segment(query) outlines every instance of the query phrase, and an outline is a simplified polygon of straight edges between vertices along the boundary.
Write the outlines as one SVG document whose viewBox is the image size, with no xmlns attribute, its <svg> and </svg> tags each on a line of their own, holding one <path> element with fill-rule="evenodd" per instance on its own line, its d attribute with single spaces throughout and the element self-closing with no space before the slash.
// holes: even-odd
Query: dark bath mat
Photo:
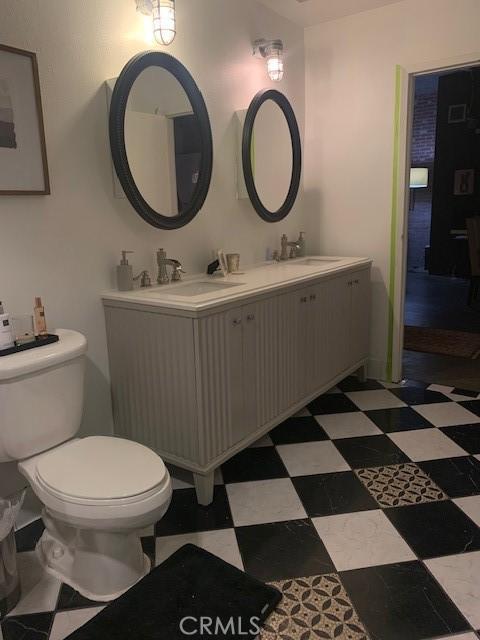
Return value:
<svg viewBox="0 0 480 640">
<path fill-rule="evenodd" d="M 189 543 L 180 549 L 122 596 L 107 607 L 82 627 L 69 636 L 67 640 L 105 640 L 110 637 L 119 640 L 179 640 L 208 638 L 212 640 L 252 640 L 258 636 L 258 628 L 269 616 L 281 600 L 279 591 L 258 581 L 213 555 Z M 207 627 L 201 628 L 202 616 Z M 181 621 L 186 618 L 182 627 L 187 633 L 182 632 Z M 210 618 L 213 623 L 208 627 Z"/>
</svg>

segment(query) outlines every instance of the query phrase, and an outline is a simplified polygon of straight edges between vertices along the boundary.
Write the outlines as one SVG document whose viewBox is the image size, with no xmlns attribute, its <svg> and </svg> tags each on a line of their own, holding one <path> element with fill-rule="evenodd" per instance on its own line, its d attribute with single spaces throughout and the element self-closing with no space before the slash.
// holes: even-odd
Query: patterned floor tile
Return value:
<svg viewBox="0 0 480 640">
<path fill-rule="evenodd" d="M 283 598 L 276 610 L 269 618 L 260 635 L 260 640 L 312 640 L 320 637 L 329 640 L 369 640 L 365 628 L 359 619 L 349 598 L 337 574 L 331 574 L 277 582 L 271 584 L 282 592 Z"/>
<path fill-rule="evenodd" d="M 389 508 L 399 506 L 405 506 L 423 503 L 445 500 L 449 497 L 436 485 L 419 466 L 413 463 L 363 469 L 359 469 L 355 472 L 368 490 L 382 508 Z"/>
</svg>

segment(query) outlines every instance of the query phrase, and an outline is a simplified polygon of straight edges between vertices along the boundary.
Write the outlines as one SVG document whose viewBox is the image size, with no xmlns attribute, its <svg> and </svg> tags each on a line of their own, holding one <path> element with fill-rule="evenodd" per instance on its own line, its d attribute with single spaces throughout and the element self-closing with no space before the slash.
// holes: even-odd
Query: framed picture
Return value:
<svg viewBox="0 0 480 640">
<path fill-rule="evenodd" d="M 0 195 L 46 195 L 50 193 L 48 168 L 37 62 L 35 53 L 0 44 Z"/>
<path fill-rule="evenodd" d="M 448 123 L 450 124 L 457 123 L 461 123 L 466 121 L 467 113 L 467 104 L 460 104 L 458 105 L 453 105 L 449 106 L 448 117 Z"/>
<path fill-rule="evenodd" d="M 223 277 L 226 277 L 228 274 L 228 266 L 226 256 L 224 250 L 220 249 L 217 252 L 217 256 L 219 261 L 220 267 Z"/>
<path fill-rule="evenodd" d="M 454 195 L 459 196 L 470 195 L 474 194 L 475 186 L 475 169 L 470 169 L 468 170 L 459 170 L 455 171 L 454 191 Z"/>
</svg>

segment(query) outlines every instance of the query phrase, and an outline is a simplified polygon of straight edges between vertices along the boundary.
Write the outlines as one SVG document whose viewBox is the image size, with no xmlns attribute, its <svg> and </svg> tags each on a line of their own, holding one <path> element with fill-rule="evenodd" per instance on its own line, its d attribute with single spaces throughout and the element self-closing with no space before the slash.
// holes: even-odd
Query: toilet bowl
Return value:
<svg viewBox="0 0 480 640">
<path fill-rule="evenodd" d="M 76 332 L 59 330 L 60 342 L 26 352 L 0 358 L 0 462 L 17 460 L 19 470 L 28 480 L 32 489 L 43 505 L 44 532 L 35 549 L 45 569 L 91 600 L 110 601 L 123 593 L 150 571 L 150 562 L 143 552 L 140 538 L 142 531 L 162 518 L 169 506 L 172 494 L 171 479 L 162 459 L 148 448 L 138 443 L 116 437 L 100 436 L 74 438 L 80 426 L 83 402 L 83 380 L 86 339 Z"/>
</svg>

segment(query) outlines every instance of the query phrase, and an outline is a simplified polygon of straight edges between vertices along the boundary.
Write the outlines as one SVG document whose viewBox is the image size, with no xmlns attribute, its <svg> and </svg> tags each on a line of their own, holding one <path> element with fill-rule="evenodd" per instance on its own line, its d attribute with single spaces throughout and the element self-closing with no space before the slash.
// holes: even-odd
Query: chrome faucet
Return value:
<svg viewBox="0 0 480 640">
<path fill-rule="evenodd" d="M 170 281 L 167 270 L 167 266 L 172 266 L 171 282 L 176 282 L 181 281 L 181 277 L 182 273 L 186 273 L 182 265 L 178 260 L 167 258 L 165 250 L 161 248 L 157 252 L 158 275 L 157 279 L 157 283 L 161 285 L 170 283 Z"/>
<path fill-rule="evenodd" d="M 296 252 L 300 249 L 300 245 L 296 242 L 289 242 L 287 236 L 283 233 L 281 240 L 281 251 L 280 260 L 285 261 L 289 259 L 293 259 L 297 257 Z M 290 247 L 290 255 L 288 255 L 288 247 Z"/>
</svg>

